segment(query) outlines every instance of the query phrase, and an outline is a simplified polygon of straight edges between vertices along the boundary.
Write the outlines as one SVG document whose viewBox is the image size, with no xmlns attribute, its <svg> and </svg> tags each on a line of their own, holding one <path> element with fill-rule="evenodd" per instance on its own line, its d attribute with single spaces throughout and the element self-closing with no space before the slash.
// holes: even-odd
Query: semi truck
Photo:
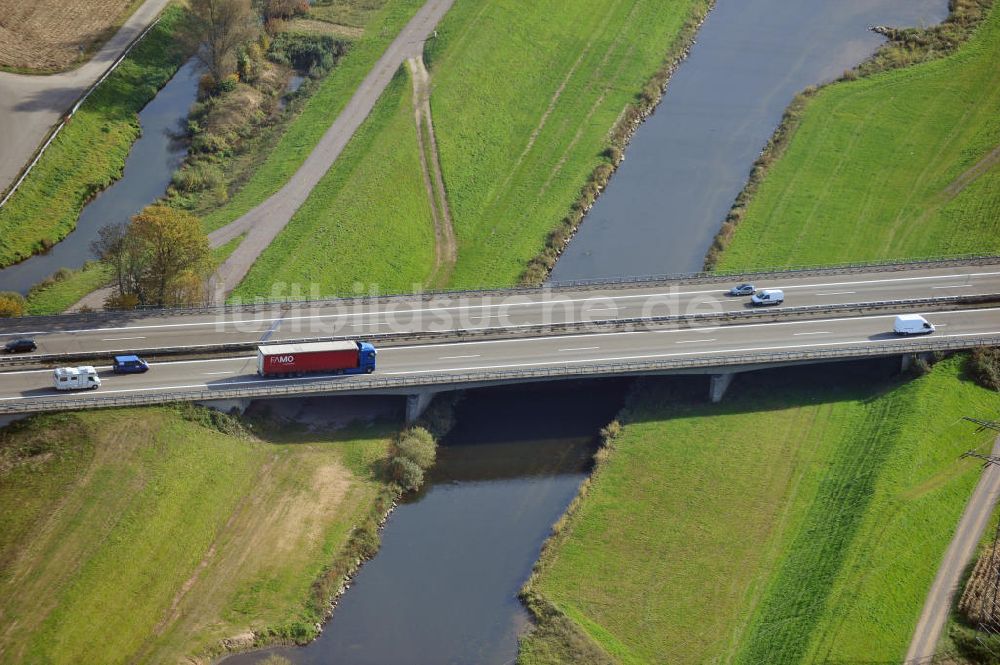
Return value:
<svg viewBox="0 0 1000 665">
<path fill-rule="evenodd" d="M 372 344 L 361 341 L 336 341 L 258 346 L 257 374 L 265 377 L 299 375 L 313 373 L 359 374 L 375 372 L 377 350 Z"/>
</svg>

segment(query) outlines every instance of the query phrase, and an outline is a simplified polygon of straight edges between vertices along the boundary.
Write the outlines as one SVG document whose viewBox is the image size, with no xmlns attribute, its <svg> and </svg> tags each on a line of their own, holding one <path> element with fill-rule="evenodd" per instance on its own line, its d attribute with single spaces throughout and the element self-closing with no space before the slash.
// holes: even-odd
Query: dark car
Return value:
<svg viewBox="0 0 1000 665">
<path fill-rule="evenodd" d="M 4 347 L 5 352 L 9 353 L 28 352 L 35 351 L 37 346 L 34 340 L 29 338 L 21 338 L 8 341 Z"/>
<path fill-rule="evenodd" d="M 748 283 L 744 283 L 729 289 L 729 295 L 734 296 L 741 296 L 752 295 L 756 290 L 753 284 Z"/>
<path fill-rule="evenodd" d="M 114 357 L 112 369 L 114 374 L 145 373 L 149 368 L 148 363 L 135 355 L 120 355 Z"/>
</svg>

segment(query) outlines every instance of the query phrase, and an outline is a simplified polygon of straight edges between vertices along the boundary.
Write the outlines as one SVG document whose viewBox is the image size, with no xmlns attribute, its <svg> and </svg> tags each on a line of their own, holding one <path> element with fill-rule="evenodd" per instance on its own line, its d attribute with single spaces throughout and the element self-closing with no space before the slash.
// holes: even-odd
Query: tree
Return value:
<svg viewBox="0 0 1000 665">
<path fill-rule="evenodd" d="M 196 49 L 199 59 L 206 65 L 216 82 L 222 81 L 225 77 L 235 71 L 236 56 L 239 49 L 257 36 L 259 29 L 259 21 L 251 6 L 251 0 L 190 0 L 189 19 L 184 32 L 185 39 Z"/>
<path fill-rule="evenodd" d="M 20 294 L 16 292 L 5 291 L 0 293 L 0 318 L 10 318 L 24 316 L 26 309 L 26 302 L 24 297 Z"/>
<path fill-rule="evenodd" d="M 172 296 L 181 282 L 190 285 L 190 275 L 203 275 L 208 266 L 210 251 L 208 240 L 201 227 L 199 220 L 191 214 L 161 205 L 150 205 L 132 219 L 128 233 L 142 249 L 144 264 L 139 280 L 140 286 L 138 293 L 141 302 L 159 305 L 177 304 Z M 181 289 L 188 290 L 188 285 Z"/>
<path fill-rule="evenodd" d="M 412 461 L 419 467 L 424 470 L 428 469 L 433 465 L 436 458 L 437 444 L 433 437 L 425 428 L 415 427 L 401 433 L 396 445 L 399 456 L 404 457 Z"/>
<path fill-rule="evenodd" d="M 114 293 L 108 300 L 109 306 L 132 307 L 139 305 L 165 305 L 198 303 L 204 299 L 204 279 L 211 267 L 209 244 L 198 219 L 188 213 L 160 205 L 150 205 L 133 218 L 128 225 L 107 226 L 100 230 L 98 240 L 91 244 L 92 250 L 114 275 Z"/>
</svg>

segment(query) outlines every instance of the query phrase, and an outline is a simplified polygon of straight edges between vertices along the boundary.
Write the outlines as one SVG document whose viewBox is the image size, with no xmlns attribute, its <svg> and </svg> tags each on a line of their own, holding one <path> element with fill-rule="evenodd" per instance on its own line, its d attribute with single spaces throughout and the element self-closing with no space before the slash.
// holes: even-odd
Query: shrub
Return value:
<svg viewBox="0 0 1000 665">
<path fill-rule="evenodd" d="M 19 317 L 24 315 L 26 310 L 26 300 L 21 294 L 14 292 L 7 291 L 5 292 L 0 292 L 0 318 L 6 318 Z"/>
<path fill-rule="evenodd" d="M 396 449 L 399 457 L 405 458 L 413 462 L 422 470 L 426 470 L 432 466 L 436 458 L 437 444 L 431 434 L 425 429 L 421 427 L 415 427 L 402 432 L 396 445 Z"/>
<path fill-rule="evenodd" d="M 176 172 L 172 178 L 172 184 L 178 190 L 185 193 L 208 190 L 218 187 L 224 182 L 223 175 L 218 166 L 201 162 L 194 162 Z"/>
<path fill-rule="evenodd" d="M 235 90 L 239 82 L 239 78 L 238 74 L 234 73 L 225 76 L 218 84 L 215 89 L 215 94 L 224 94 Z"/>
<path fill-rule="evenodd" d="M 977 383 L 989 389 L 996 390 L 1000 390 L 1000 347 L 974 349 L 971 360 L 973 375 Z"/>
<path fill-rule="evenodd" d="M 269 59 L 280 64 L 289 64 L 299 71 L 316 74 L 324 72 L 332 67 L 338 58 L 343 55 L 348 44 L 329 35 L 312 35 L 282 32 L 277 35 L 272 42 L 268 54 Z"/>
<path fill-rule="evenodd" d="M 417 489 L 422 485 L 424 477 L 423 470 L 412 460 L 406 457 L 397 456 L 392 458 L 389 463 L 389 472 L 393 481 L 400 485 L 403 489 L 412 491 Z"/>
</svg>

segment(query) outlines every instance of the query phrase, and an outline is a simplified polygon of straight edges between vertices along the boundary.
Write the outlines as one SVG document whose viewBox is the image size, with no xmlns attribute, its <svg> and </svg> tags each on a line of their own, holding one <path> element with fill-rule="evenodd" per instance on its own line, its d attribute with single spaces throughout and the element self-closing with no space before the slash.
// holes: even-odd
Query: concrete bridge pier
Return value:
<svg viewBox="0 0 1000 665">
<path fill-rule="evenodd" d="M 424 413 L 438 391 L 426 389 L 406 395 L 406 403 L 405 422 L 410 423 L 414 422 Z"/>
<path fill-rule="evenodd" d="M 709 395 L 711 403 L 720 403 L 725 393 L 732 382 L 736 372 L 723 372 L 725 373 L 712 374 L 710 377 Z"/>
<path fill-rule="evenodd" d="M 910 370 L 916 360 L 921 359 L 929 363 L 933 361 L 933 352 L 922 352 L 918 353 L 909 353 L 901 355 L 901 361 L 900 372 L 904 373 Z"/>
</svg>

